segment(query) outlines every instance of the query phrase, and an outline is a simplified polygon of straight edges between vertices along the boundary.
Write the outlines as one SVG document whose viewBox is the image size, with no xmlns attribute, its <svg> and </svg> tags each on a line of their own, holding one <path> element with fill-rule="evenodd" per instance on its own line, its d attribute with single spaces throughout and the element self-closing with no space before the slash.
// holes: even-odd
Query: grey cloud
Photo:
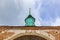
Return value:
<svg viewBox="0 0 60 40">
<path fill-rule="evenodd" d="M 13 25 L 18 23 L 18 19 L 17 21 L 18 18 L 19 13 L 20 15 L 21 7 L 18 9 L 14 1 L 15 0 L 0 0 L 1 1 L 0 6 L 0 24 L 5 25 Z"/>
</svg>

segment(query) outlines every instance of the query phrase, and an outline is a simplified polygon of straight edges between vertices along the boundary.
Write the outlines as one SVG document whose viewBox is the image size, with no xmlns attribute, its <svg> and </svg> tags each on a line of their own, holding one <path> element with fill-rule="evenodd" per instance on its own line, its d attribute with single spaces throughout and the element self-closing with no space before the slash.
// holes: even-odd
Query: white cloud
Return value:
<svg viewBox="0 0 60 40">
<path fill-rule="evenodd" d="M 41 25 L 44 26 L 44 25 L 46 26 L 46 25 L 49 25 L 49 26 L 57 26 L 60 25 L 60 18 L 58 17 L 58 18 L 56 18 L 56 20 L 54 22 L 50 20 L 50 21 L 45 21 L 45 20 L 41 19 L 41 17 L 40 17 L 40 11 L 42 11 L 40 10 L 41 9 L 41 5 L 42 5 L 43 0 L 0 0 L 0 25 L 18 25 L 18 26 L 24 26 L 25 25 L 25 21 L 24 21 L 25 19 L 28 15 L 29 14 L 29 8 L 31 8 L 31 14 L 36 20 L 35 24 L 36 26 L 41 26 Z M 56 3 L 59 4 L 60 2 L 59 0 L 57 1 L 57 0 L 44 0 L 44 1 L 48 2 L 49 4 L 52 3 L 52 4 L 55 4 Z M 58 12 L 56 14 L 58 14 Z M 41 15 L 44 16 L 44 15 Z M 59 1 L 59 2 L 58 2 Z M 45 4 L 45 3 L 44 3 Z M 58 10 L 58 9 L 57 10 Z M 47 15 L 46 15 L 47 16 Z M 58 15 L 57 15 L 58 16 Z M 50 18 L 50 17 L 49 17 Z M 52 18 L 51 19 L 52 19 Z"/>
<path fill-rule="evenodd" d="M 52 24 L 52 26 L 60 26 L 60 18 L 56 18 L 56 19 Z"/>
<path fill-rule="evenodd" d="M 36 0 L 23 0 L 23 4 L 25 8 L 30 8 L 34 5 L 35 1 Z"/>
</svg>

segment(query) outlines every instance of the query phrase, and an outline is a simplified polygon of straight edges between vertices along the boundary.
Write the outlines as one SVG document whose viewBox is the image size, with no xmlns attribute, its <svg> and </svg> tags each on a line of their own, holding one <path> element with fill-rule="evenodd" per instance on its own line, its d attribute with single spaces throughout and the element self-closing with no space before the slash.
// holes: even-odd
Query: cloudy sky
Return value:
<svg viewBox="0 0 60 40">
<path fill-rule="evenodd" d="M 24 20 L 29 14 L 29 8 L 31 8 L 31 15 L 36 19 L 35 24 L 37 26 L 59 26 L 60 24 L 60 0 L 0 0 L 0 25 L 5 25 L 5 26 L 9 25 L 10 26 L 24 26 L 25 25 L 25 21 Z"/>
</svg>

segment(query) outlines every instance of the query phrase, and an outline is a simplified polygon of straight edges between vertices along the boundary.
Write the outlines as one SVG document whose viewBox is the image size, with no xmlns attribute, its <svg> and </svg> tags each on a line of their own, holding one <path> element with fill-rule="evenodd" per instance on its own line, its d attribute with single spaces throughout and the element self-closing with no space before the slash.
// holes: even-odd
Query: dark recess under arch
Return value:
<svg viewBox="0 0 60 40">
<path fill-rule="evenodd" d="M 44 38 L 39 36 L 31 35 L 23 35 L 25 36 L 21 36 L 13 40 L 48 40 Z"/>
</svg>

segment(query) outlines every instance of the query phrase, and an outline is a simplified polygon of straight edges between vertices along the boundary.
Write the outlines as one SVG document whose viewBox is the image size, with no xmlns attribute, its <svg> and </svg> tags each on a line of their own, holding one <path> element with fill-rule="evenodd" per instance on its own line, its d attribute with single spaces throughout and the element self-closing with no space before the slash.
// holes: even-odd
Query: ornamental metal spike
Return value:
<svg viewBox="0 0 60 40">
<path fill-rule="evenodd" d="M 31 15 L 31 8 L 29 8 L 29 15 Z"/>
</svg>

